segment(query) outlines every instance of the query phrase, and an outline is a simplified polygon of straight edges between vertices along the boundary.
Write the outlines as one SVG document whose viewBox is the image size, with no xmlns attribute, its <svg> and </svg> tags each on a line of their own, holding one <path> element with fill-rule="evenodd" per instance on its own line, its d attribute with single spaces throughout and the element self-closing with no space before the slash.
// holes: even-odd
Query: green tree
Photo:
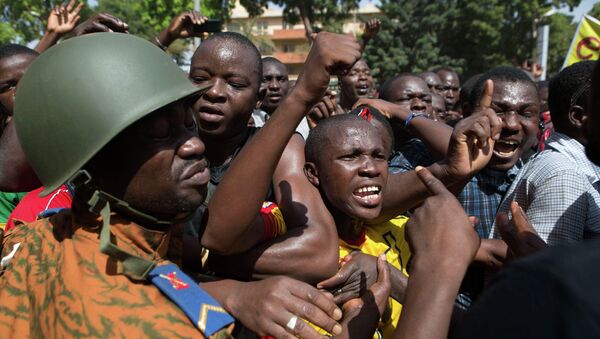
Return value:
<svg viewBox="0 0 600 339">
<path fill-rule="evenodd" d="M 575 7 L 581 0 L 508 0 L 439 0 L 426 2 L 417 0 L 406 0 L 401 2 L 390 0 L 383 0 L 380 7 L 383 13 L 381 33 L 367 47 L 366 57 L 380 81 L 397 73 L 419 71 L 441 65 L 446 65 L 457 69 L 464 79 L 474 74 L 482 72 L 494 66 L 516 64 L 535 55 L 535 44 L 537 29 L 544 13 L 554 6 L 566 5 Z M 557 48 L 564 45 L 557 41 L 550 47 Z"/>
<path fill-rule="evenodd" d="M 57 0 L 21 0 L 17 1 L 13 0 L 0 0 L 0 44 L 4 44 L 10 42 L 24 44 L 39 39 L 43 35 L 47 22 L 47 18 L 53 6 L 62 2 Z M 86 5 L 80 14 L 82 18 L 90 12 Z M 87 0 L 82 1 L 87 4 Z"/>
<path fill-rule="evenodd" d="M 577 27 L 577 23 L 572 23 L 573 17 L 558 12 L 549 18 L 549 24 L 550 28 L 549 37 L 548 60 L 547 65 L 547 78 L 554 74 L 558 73 L 561 69 Z"/>
<path fill-rule="evenodd" d="M 596 3 L 592 8 L 587 14 L 599 20 L 600 20 L 600 3 Z"/>
<path fill-rule="evenodd" d="M 185 0 L 99 0 L 95 12 L 107 12 L 125 21 L 129 26 L 130 33 L 150 39 L 156 35 L 166 27 L 174 17 L 185 11 L 193 9 L 193 1 Z M 201 14 L 211 17 L 221 17 L 221 1 L 212 0 L 206 1 L 201 1 Z"/>
</svg>

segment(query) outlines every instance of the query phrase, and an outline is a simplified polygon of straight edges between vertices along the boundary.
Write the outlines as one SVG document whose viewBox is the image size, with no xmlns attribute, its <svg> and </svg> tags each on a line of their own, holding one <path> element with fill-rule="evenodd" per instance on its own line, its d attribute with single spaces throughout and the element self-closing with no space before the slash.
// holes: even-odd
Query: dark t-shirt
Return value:
<svg viewBox="0 0 600 339">
<path fill-rule="evenodd" d="M 565 246 L 558 246 L 514 263 L 499 273 L 491 284 L 469 310 L 461 323 L 456 328 L 451 338 L 600 338 L 600 239 L 588 242 Z"/>
</svg>

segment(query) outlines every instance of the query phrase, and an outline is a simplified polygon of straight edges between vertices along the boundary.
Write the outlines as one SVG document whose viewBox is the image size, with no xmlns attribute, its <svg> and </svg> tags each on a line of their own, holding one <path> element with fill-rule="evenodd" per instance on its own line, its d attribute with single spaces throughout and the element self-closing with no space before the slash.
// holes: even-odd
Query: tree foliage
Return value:
<svg viewBox="0 0 600 339">
<path fill-rule="evenodd" d="M 382 0 L 380 7 L 383 13 L 381 31 L 367 47 L 365 56 L 380 81 L 401 72 L 412 72 L 421 71 L 443 65 L 453 67 L 466 78 L 474 74 L 483 72 L 493 66 L 517 64 L 534 56 L 537 26 L 542 23 L 542 16 L 553 6 L 567 5 L 578 6 L 579 0 L 552 1 L 540 0 L 529 1 L 525 0 L 439 0 L 426 2 L 417 0 L 407 0 L 400 2 L 392 0 Z M 555 65 L 564 46 L 564 39 L 556 37 L 561 34 L 566 36 L 564 20 L 557 18 L 550 24 L 558 27 L 553 36 L 556 40 L 551 47 L 556 49 L 551 56 Z"/>
<path fill-rule="evenodd" d="M 9 42 L 25 44 L 32 41 L 39 39 L 43 34 L 47 23 L 47 19 L 52 8 L 56 5 L 61 3 L 61 1 L 54 0 L 0 0 L 0 44 L 10 43 Z M 83 17 L 89 14 L 89 9 L 86 5 L 80 14 Z M 88 0 L 81 0 L 86 4 Z"/>
</svg>

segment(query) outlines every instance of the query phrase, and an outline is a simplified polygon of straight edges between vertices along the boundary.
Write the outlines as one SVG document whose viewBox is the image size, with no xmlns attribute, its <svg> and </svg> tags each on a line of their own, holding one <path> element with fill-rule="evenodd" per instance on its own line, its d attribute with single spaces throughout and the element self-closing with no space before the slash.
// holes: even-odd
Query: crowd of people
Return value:
<svg viewBox="0 0 600 339">
<path fill-rule="evenodd" d="M 46 32 L 35 49 L 15 44 L 0 45 L 0 222 L 4 230 L 0 266 L 0 337 L 65 338 L 75 337 L 224 338 L 600 338 L 597 264 L 600 258 L 600 216 L 600 134 L 600 69 L 593 60 L 566 67 L 547 82 L 537 82 L 524 68 L 497 66 L 462 82 L 454 70 L 442 66 L 423 73 L 401 73 L 377 85 L 361 52 L 380 28 L 379 20 L 368 21 L 362 42 L 352 36 L 323 32 L 313 35 L 310 50 L 298 80 L 291 81 L 285 64 L 271 56 L 264 57 L 248 38 L 236 32 L 198 33 L 207 18 L 194 11 L 182 13 L 151 41 L 129 34 L 126 19 L 100 12 L 79 24 L 80 6 L 74 0 L 51 11 Z M 165 51 L 173 41 L 201 34 L 202 38 L 186 75 Z"/>
</svg>

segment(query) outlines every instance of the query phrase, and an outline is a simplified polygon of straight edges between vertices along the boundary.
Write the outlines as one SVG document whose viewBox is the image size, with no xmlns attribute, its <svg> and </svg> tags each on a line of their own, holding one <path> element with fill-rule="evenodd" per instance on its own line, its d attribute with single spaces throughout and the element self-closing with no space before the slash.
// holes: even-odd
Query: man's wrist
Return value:
<svg viewBox="0 0 600 339">
<path fill-rule="evenodd" d="M 166 29 L 162 31 L 156 36 L 155 37 L 155 41 L 154 41 L 161 49 L 166 50 L 171 44 L 175 39 L 168 31 L 167 29 Z"/>
<path fill-rule="evenodd" d="M 47 39 L 50 41 L 58 41 L 62 35 L 62 34 L 55 32 L 57 31 L 51 30 L 47 30 L 44 35 L 43 38 L 43 39 Z"/>
</svg>

